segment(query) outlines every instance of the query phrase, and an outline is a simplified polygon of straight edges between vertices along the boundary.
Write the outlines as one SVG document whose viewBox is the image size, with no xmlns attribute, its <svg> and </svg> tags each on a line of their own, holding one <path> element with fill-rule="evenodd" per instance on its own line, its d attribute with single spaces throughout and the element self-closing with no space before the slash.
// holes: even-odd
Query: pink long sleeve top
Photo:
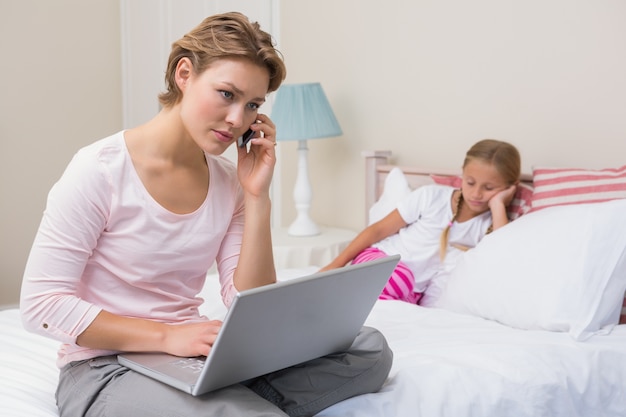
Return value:
<svg viewBox="0 0 626 417">
<path fill-rule="evenodd" d="M 57 365 L 62 366 L 70 362 L 115 353 L 76 346 L 76 339 L 103 309 L 117 315 L 148 319 L 168 323 L 180 323 L 202 319 L 197 308 L 203 301 L 197 296 L 204 284 L 207 271 L 216 260 L 223 302 L 229 306 L 236 292 L 232 280 L 238 260 L 242 238 L 244 217 L 243 197 L 234 164 L 222 157 L 206 155 L 210 176 L 210 184 L 205 201 L 196 211 L 188 214 L 175 214 L 162 207 L 148 193 L 135 170 L 124 141 L 123 131 L 81 149 L 76 154 L 59 180 L 50 191 L 45 211 L 25 268 L 20 305 L 24 324 L 27 329 L 61 341 Z"/>
</svg>

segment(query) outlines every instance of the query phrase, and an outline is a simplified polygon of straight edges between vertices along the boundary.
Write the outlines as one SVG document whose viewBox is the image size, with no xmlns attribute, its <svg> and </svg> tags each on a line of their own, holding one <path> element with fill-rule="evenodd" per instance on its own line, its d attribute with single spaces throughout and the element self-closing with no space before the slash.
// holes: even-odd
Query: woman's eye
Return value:
<svg viewBox="0 0 626 417">
<path fill-rule="evenodd" d="M 260 106 L 259 104 L 255 103 L 249 103 L 248 106 L 249 109 L 257 111 Z"/>
<path fill-rule="evenodd" d="M 229 91 L 221 90 L 220 92 L 224 97 L 228 99 L 232 99 L 234 95 L 230 92 Z"/>
</svg>

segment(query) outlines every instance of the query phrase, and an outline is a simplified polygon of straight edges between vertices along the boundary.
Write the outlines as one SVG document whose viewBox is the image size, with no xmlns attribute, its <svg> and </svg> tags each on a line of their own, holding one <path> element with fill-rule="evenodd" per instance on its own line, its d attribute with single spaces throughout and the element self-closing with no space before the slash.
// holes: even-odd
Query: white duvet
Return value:
<svg viewBox="0 0 626 417">
<path fill-rule="evenodd" d="M 490 321 L 437 309 L 424 308 L 397 301 L 378 301 L 365 324 L 381 329 L 394 352 L 394 363 L 389 379 L 380 392 L 349 399 L 325 410 L 317 416 L 428 417 L 541 417 L 626 417 L 626 325 L 617 326 L 608 336 L 595 336 L 584 342 L 576 342 L 566 333 L 516 330 Z M 22 329 L 17 309 L 0 311 L 0 360 L 2 377 L 0 381 L 0 416 L 23 417 L 58 416 L 54 400 L 57 372 L 55 365 L 57 342 L 28 333 Z M 215 284 L 212 280 L 207 286 L 206 298 L 214 300 Z M 224 310 L 216 308 L 204 312 L 213 317 L 222 314 Z"/>
<path fill-rule="evenodd" d="M 382 329 L 395 353 L 393 368 L 387 384 L 379 393 L 345 401 L 323 412 L 320 416 L 348 416 L 493 417 L 577 417 L 626 416 L 626 326 L 617 326 L 610 336 L 596 336 L 586 342 L 576 342 L 566 333 L 515 330 L 493 322 L 436 309 L 423 308 L 396 301 L 378 301 L 366 324 Z"/>
</svg>

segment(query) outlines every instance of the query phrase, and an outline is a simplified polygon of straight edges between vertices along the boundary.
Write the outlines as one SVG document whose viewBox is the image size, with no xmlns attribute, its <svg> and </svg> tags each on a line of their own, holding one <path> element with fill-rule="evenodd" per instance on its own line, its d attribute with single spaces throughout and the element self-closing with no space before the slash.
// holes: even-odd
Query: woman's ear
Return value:
<svg viewBox="0 0 626 417">
<path fill-rule="evenodd" d="M 175 76 L 176 83 L 178 87 L 181 91 L 184 91 L 186 86 L 190 79 L 193 71 L 193 66 L 189 58 L 183 56 L 178 62 L 176 67 Z"/>
</svg>

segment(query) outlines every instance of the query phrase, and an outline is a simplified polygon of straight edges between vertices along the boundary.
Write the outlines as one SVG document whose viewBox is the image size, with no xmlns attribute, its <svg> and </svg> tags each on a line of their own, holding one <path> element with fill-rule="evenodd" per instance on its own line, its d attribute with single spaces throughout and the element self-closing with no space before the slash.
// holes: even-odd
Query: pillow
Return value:
<svg viewBox="0 0 626 417">
<path fill-rule="evenodd" d="M 474 249 L 464 253 L 450 274 L 446 288 L 436 306 L 493 320 L 512 327 L 531 330 L 536 329 L 567 332 L 576 340 L 584 340 L 596 333 L 609 332 L 619 319 L 626 283 L 626 222 L 622 221 L 626 208 L 626 200 L 616 200 L 602 203 L 561 206 L 530 213 L 485 237 Z"/>
<path fill-rule="evenodd" d="M 459 176 L 455 176 L 439 175 L 431 174 L 430 176 L 436 184 L 450 186 L 456 188 L 461 188 L 462 182 L 462 178 Z"/>
<path fill-rule="evenodd" d="M 385 180 L 383 192 L 377 202 L 373 204 L 369 211 L 369 215 L 368 224 L 375 223 L 383 218 L 397 207 L 397 203 L 405 197 L 411 192 L 408 182 L 402 170 L 398 167 L 394 167 L 388 174 Z"/>
<path fill-rule="evenodd" d="M 533 194 L 533 188 L 526 184 L 519 184 L 514 197 L 507 209 L 508 218 L 512 221 L 527 213 L 531 210 L 531 202 Z M 460 176 L 451 176 L 431 175 L 431 177 L 435 183 L 442 185 L 447 185 L 456 188 L 461 188 L 462 180 Z"/>
<path fill-rule="evenodd" d="M 537 167 L 533 168 L 533 180 L 535 189 L 532 201 L 531 211 L 536 211 L 550 206 L 584 203 L 599 202 L 626 197 L 626 166 L 615 169 L 589 170 L 570 168 L 559 168 Z"/>
</svg>

